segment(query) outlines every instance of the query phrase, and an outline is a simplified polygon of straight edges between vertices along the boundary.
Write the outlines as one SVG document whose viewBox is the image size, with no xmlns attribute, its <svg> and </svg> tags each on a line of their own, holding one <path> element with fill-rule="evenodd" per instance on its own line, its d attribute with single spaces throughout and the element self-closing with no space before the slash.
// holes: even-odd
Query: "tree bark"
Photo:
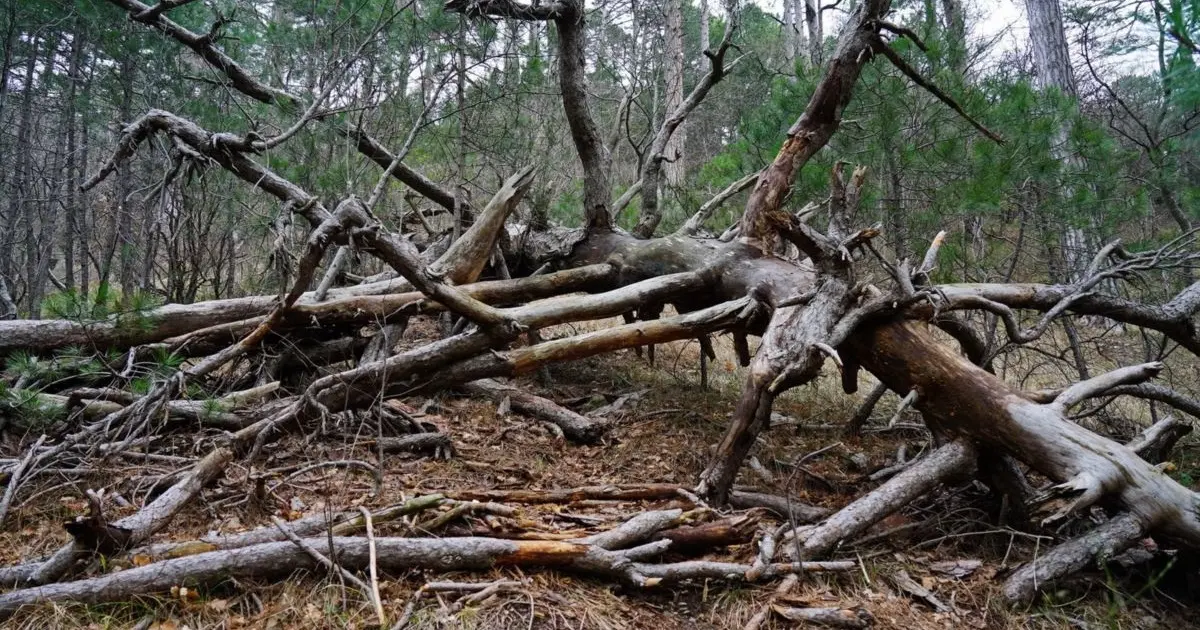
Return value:
<svg viewBox="0 0 1200 630">
<path fill-rule="evenodd" d="M 666 44 L 665 49 L 667 60 L 665 78 L 665 105 L 663 111 L 668 116 L 677 111 L 682 103 L 684 96 L 684 60 L 682 0 L 666 0 Z M 664 148 L 666 184 L 671 187 L 681 187 L 686 176 L 685 152 L 686 142 L 686 128 L 682 122 L 675 130 Z M 644 185 L 652 185 L 650 181 Z M 732 15 L 726 19 L 733 19 Z"/>
</svg>

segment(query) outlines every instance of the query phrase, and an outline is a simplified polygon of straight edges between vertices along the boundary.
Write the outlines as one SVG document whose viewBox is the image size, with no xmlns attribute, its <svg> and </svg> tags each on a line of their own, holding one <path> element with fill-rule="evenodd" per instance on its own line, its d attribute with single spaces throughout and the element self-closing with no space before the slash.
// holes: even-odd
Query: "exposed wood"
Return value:
<svg viewBox="0 0 1200 630">
<path fill-rule="evenodd" d="M 662 539 L 671 540 L 670 553 L 691 553 L 704 552 L 717 548 L 748 543 L 752 541 L 760 520 L 752 515 L 736 515 L 697 525 L 685 525 L 661 531 L 654 535 L 652 540 Z"/>
<path fill-rule="evenodd" d="M 498 566 L 557 567 L 610 576 L 645 587 L 703 578 L 744 581 L 750 566 L 731 563 L 691 561 L 660 565 L 629 561 L 625 556 L 590 545 L 555 541 L 518 541 L 489 538 L 384 538 L 374 539 L 379 570 L 393 574 L 415 569 L 445 572 L 486 569 Z M 38 603 L 72 601 L 91 604 L 124 600 L 134 596 L 163 592 L 178 584 L 211 584 L 231 578 L 280 578 L 301 570 L 313 570 L 319 565 L 312 555 L 290 540 L 202 553 L 144 565 L 98 577 L 20 589 L 0 595 L 0 615 L 8 616 L 23 606 Z M 296 540 L 327 557 L 337 557 L 342 568 L 353 570 L 368 568 L 372 546 L 366 538 L 340 537 L 316 537 Z M 812 562 L 772 565 L 762 576 L 767 579 L 796 572 L 847 571 L 857 568 L 854 562 Z"/>
<path fill-rule="evenodd" d="M 827 143 L 840 124 L 842 112 L 851 99 L 854 85 L 867 61 L 871 60 L 873 43 L 878 38 L 878 20 L 890 10 L 890 0 L 868 0 L 854 9 L 844 26 L 834 53 L 802 116 L 792 125 L 776 158 L 761 174 L 748 202 L 741 222 L 743 238 L 760 239 L 773 237 L 774 231 L 769 224 L 769 216 L 779 211 L 797 173 L 811 157 Z"/>
</svg>

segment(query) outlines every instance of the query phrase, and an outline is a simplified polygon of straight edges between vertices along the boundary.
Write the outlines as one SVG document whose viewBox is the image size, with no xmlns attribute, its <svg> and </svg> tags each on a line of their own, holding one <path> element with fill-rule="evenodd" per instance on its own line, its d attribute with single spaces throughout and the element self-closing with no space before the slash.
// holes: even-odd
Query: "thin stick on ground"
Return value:
<svg viewBox="0 0 1200 630">
<path fill-rule="evenodd" d="M 376 591 L 344 567 L 335 563 L 289 529 L 284 521 L 276 516 L 272 516 L 272 521 L 283 535 L 315 561 L 330 572 L 336 572 L 362 592 L 374 606 L 382 625 L 383 622 L 382 608 L 377 598 Z M 375 551 L 373 536 L 368 542 L 368 564 L 374 565 Z"/>
<path fill-rule="evenodd" d="M 369 546 L 369 557 L 370 593 L 380 627 L 387 625 L 380 595 L 377 566 L 377 554 L 371 512 L 364 507 L 359 506 L 359 510 L 363 517 L 365 525 L 365 530 Z"/>
</svg>

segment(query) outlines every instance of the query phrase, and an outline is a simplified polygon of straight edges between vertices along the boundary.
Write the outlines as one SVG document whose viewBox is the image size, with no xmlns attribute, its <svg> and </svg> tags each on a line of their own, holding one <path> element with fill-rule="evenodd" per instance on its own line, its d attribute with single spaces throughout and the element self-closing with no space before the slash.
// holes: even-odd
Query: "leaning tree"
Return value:
<svg viewBox="0 0 1200 630">
<path fill-rule="evenodd" d="M 514 405 L 557 424 L 572 441 L 595 441 L 605 427 L 547 401 L 492 379 L 531 373 L 548 364 L 674 341 L 730 334 L 746 375 L 728 430 L 694 489 L 694 499 L 718 505 L 764 500 L 733 490 L 734 481 L 781 393 L 816 379 L 824 366 L 833 365 L 847 394 L 854 393 L 864 370 L 919 409 L 939 446 L 909 468 L 833 514 L 800 510 L 793 564 L 764 564 L 776 572 L 799 571 L 925 492 L 973 475 L 1050 525 L 1106 508 L 1107 518 L 1094 529 L 1055 548 L 1009 577 L 1006 594 L 1015 601 L 1152 533 L 1191 549 L 1200 548 L 1200 497 L 1164 474 L 1158 462 L 1180 432 L 1178 422 L 1159 424 L 1134 443 L 1119 444 L 1068 419 L 1068 411 L 1091 397 L 1129 395 L 1159 400 L 1195 415 L 1200 404 L 1149 381 L 1164 368 L 1159 362 L 1126 367 L 1053 391 L 1026 392 L 993 374 L 986 346 L 969 313 L 987 313 L 1017 345 L 1036 341 L 1060 318 L 1087 315 L 1153 331 L 1195 355 L 1200 353 L 1194 314 L 1200 305 L 1200 282 L 1159 305 L 1105 292 L 1140 274 L 1193 266 L 1198 257 L 1191 232 L 1153 251 L 1131 252 L 1113 242 L 1070 284 L 934 284 L 931 277 L 944 235 L 939 233 L 920 262 L 890 260 L 873 245 L 881 228 L 850 224 L 867 173 L 838 162 L 831 172 L 829 199 L 793 213 L 788 198 L 797 174 L 834 136 L 863 67 L 881 57 L 964 117 L 968 114 L 892 50 L 890 38 L 917 36 L 887 21 L 890 0 L 864 0 L 851 11 L 806 109 L 790 128 L 775 159 L 757 175 L 731 185 L 674 233 L 653 238 L 660 219 L 655 196 L 672 134 L 723 77 L 736 24 L 737 6 L 729 4 L 725 36 L 707 55 L 709 70 L 658 129 L 641 169 L 643 204 L 635 235 L 614 227 L 609 151 L 589 104 L 586 82 L 586 14 L 581 0 L 521 4 L 512 0 L 452 0 L 445 6 L 470 18 L 553 22 L 561 97 L 582 174 L 584 228 L 530 226 L 511 217 L 535 175 L 529 169 L 513 175 L 485 206 L 469 209 L 474 222 L 454 243 L 419 243 L 387 230 L 372 212 L 393 177 L 447 210 L 455 209 L 454 194 L 403 163 L 411 139 L 394 153 L 359 126 L 257 78 L 219 46 L 220 19 L 209 33 L 195 33 L 168 18 L 178 1 L 109 0 L 135 21 L 185 46 L 225 77 L 228 88 L 294 116 L 296 125 L 277 138 L 210 130 L 168 111 L 152 110 L 125 125 L 115 152 L 83 188 L 91 188 L 115 172 L 153 136 L 169 140 L 172 160 L 191 168 L 222 168 L 280 203 L 311 228 L 286 294 L 164 306 L 129 320 L 0 322 L 0 352 L 49 352 L 69 346 L 121 350 L 131 361 L 164 350 L 189 361 L 144 395 L 78 390 L 62 396 L 95 412 L 69 433 L 36 441 L 12 467 L 1 516 L 26 471 L 95 454 L 94 444 L 125 445 L 165 426 L 160 420 L 217 422 L 229 436 L 166 493 L 131 520 L 107 526 L 97 514 L 73 541 L 43 562 L 8 568 L 3 580 L 22 587 L 0 596 L 0 611 L 44 599 L 104 600 L 168 586 L 181 575 L 206 579 L 226 573 L 269 574 L 319 557 L 287 541 L 160 562 L 108 576 L 68 582 L 81 559 L 103 547 L 121 552 L 141 545 L 233 457 L 256 458 L 270 441 L 333 416 L 382 406 L 385 399 L 455 387 L 480 395 L 510 397 Z M 471 538 L 380 544 L 381 563 L 391 567 L 472 568 L 500 563 L 563 564 L 644 585 L 693 576 L 747 574 L 729 566 L 699 574 L 636 561 L 647 550 L 622 556 L 601 545 L 532 545 Z M 333 202 L 318 198 L 269 168 L 257 155 L 309 124 L 329 126 L 384 170 L 374 189 Z M 179 397 L 185 386 L 236 363 L 253 366 L 231 384 L 274 383 L 286 369 L 286 359 L 259 353 L 280 343 L 313 361 L 354 367 L 291 385 L 286 396 L 259 387 L 229 395 L 230 406 L 271 393 L 255 412 L 203 414 Z M 375 256 L 393 271 L 352 286 L 331 287 L 341 262 L 317 274 L 328 249 L 336 246 Z M 429 314 L 456 322 L 442 338 L 396 352 L 394 336 L 411 318 Z M 700 227 L 717 206 L 752 186 L 741 220 L 718 239 L 700 235 Z M 625 324 L 543 341 L 536 331 L 559 324 L 624 316 Z M 350 565 L 366 566 L 366 547 L 350 539 L 318 540 Z M 479 280 L 486 267 L 512 272 L 499 280 Z M 1038 491 L 1032 475 L 1050 482 Z M 1002 140 L 968 117 L 987 137 Z M 934 328 L 950 333 L 954 348 Z"/>
</svg>

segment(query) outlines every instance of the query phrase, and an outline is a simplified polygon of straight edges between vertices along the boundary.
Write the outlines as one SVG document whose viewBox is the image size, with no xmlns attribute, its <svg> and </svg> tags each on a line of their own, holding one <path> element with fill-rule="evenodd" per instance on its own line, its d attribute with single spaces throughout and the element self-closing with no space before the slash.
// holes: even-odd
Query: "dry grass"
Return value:
<svg viewBox="0 0 1200 630">
<path fill-rule="evenodd" d="M 697 343 L 660 345 L 653 368 L 631 351 L 552 368 L 552 384 L 528 386 L 559 401 L 582 401 L 581 410 L 628 396 L 609 439 L 596 446 L 566 445 L 542 427 L 519 416 L 499 416 L 494 404 L 447 397 L 435 401 L 436 423 L 454 439 L 458 457 L 446 462 L 396 456 L 385 461 L 382 488 L 363 471 L 339 469 L 315 471 L 279 488 L 280 514 L 392 504 L 419 493 L 464 488 L 541 488 L 645 482 L 693 483 L 725 429 L 743 376 L 727 338 L 717 338 L 709 391 L 699 388 Z M 843 552 L 846 557 L 862 559 L 862 570 L 851 575 L 807 577 L 789 598 L 821 606 L 862 606 L 874 615 L 878 628 L 1122 628 L 1191 627 L 1186 596 L 1174 583 L 1143 589 L 1151 576 L 1094 577 L 1023 614 L 1003 607 L 998 593 L 1005 572 L 1033 554 L 1040 543 L 997 526 L 992 504 L 984 491 L 968 486 L 916 504 L 878 525 L 868 536 L 895 529 L 896 534 Z M 424 597 L 416 608 L 410 628 L 741 628 L 770 598 L 775 585 L 747 586 L 711 582 L 638 593 L 581 575 L 509 570 L 436 577 L 481 582 L 498 578 L 527 580 L 527 586 L 484 605 L 446 615 L 451 598 Z M 23 612 L 6 623 L 6 628 L 125 628 L 149 619 L 159 628 L 322 628 L 367 627 L 374 617 L 363 596 L 328 576 L 299 575 L 279 584 L 232 582 L 188 593 L 105 606 L 47 605 Z M 877 466 L 891 461 L 902 442 L 911 456 L 924 447 L 925 437 L 915 432 L 879 432 L 844 441 L 837 431 L 784 426 L 763 437 L 755 455 L 774 475 L 770 482 L 746 470 L 740 482 L 830 507 L 839 507 L 871 487 L 847 460 L 850 453 L 863 453 Z M 6 563 L 40 557 L 66 540 L 58 522 L 83 511 L 82 488 L 119 485 L 133 468 L 102 471 L 57 488 L 47 479 L 44 493 L 19 509 L 17 523 L 0 534 L 0 560 Z M 214 495 L 244 496 L 262 470 L 328 459 L 376 460 L 362 440 L 292 436 L 280 443 L 256 469 L 233 465 Z M 833 377 L 783 395 L 776 410 L 801 425 L 840 426 L 852 412 L 858 397 L 846 397 Z M 211 503 L 190 508 L 171 529 L 169 538 L 190 539 L 211 531 L 232 532 L 269 524 L 268 514 Z M 1072 377 L 1028 357 L 1005 360 L 1000 371 L 1030 387 L 1060 385 Z M 389 621 L 398 618 L 415 590 L 433 575 L 386 576 L 381 589 Z M 902 568 L 958 611 L 940 614 L 900 593 L 888 578 Z M 942 576 L 929 567 L 935 561 L 979 558 L 984 566 L 964 580 Z M 611 523 L 652 505 L 606 504 L 571 507 Z M 526 506 L 520 513 L 526 524 L 546 529 L 568 527 L 552 516 L 558 506 Z M 1149 418 L 1144 404 L 1124 403 L 1107 414 L 1135 425 Z M 843 442 L 798 470 L 790 465 L 800 455 Z M 713 556 L 748 561 L 755 548 L 744 544 Z M 1182 361 L 1171 365 L 1172 379 L 1195 375 L 1196 366 Z M 890 418 L 897 397 L 888 396 L 875 417 Z M 1184 446 L 1181 470 L 1194 466 L 1196 449 Z M 402 524 L 381 525 L 378 535 L 400 535 Z M 791 627 L 774 618 L 764 628 Z M 359 433 L 369 438 L 376 428 L 363 425 Z M 1133 347 L 1112 349 L 1128 357 Z M 870 389 L 870 377 L 864 376 L 862 391 Z"/>
</svg>

